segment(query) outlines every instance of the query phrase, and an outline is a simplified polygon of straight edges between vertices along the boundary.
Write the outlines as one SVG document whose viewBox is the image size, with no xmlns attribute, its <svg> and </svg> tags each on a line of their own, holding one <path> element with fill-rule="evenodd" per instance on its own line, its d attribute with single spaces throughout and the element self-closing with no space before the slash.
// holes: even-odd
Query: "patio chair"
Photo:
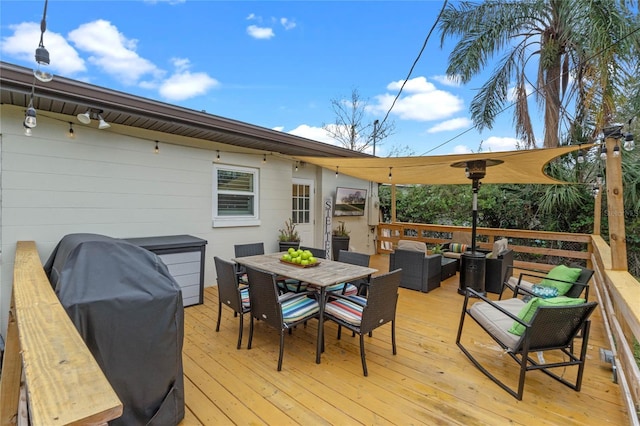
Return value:
<svg viewBox="0 0 640 426">
<path fill-rule="evenodd" d="M 261 255 L 265 253 L 264 248 L 264 243 L 258 242 L 259 243 L 254 243 L 238 244 L 234 245 L 235 258 L 257 255 Z M 246 274 L 246 270 L 244 266 L 237 264 L 237 273 L 239 277 L 241 283 L 248 284 Z"/>
<path fill-rule="evenodd" d="M 495 241 L 493 245 L 493 250 L 486 255 L 485 278 L 485 291 L 498 294 L 501 293 L 504 281 L 511 277 L 513 273 L 513 268 L 514 254 L 513 250 L 508 248 L 508 241 L 505 237 Z M 483 252 L 483 250 L 478 251 Z"/>
<path fill-rule="evenodd" d="M 389 270 L 403 269 L 403 272 L 400 287 L 424 292 L 428 292 L 436 288 L 440 287 L 442 262 L 442 255 L 438 254 L 426 255 L 426 246 L 423 242 L 399 240 L 397 249 L 389 255 Z"/>
<path fill-rule="evenodd" d="M 326 293 L 339 293 L 345 295 L 355 295 L 360 293 L 368 283 L 367 279 L 359 279 L 352 282 L 341 283 L 335 284 L 326 288 Z M 339 262 L 347 263 L 360 266 L 369 267 L 370 255 L 361 253 L 343 250 L 340 250 L 338 257 Z"/>
<path fill-rule="evenodd" d="M 368 376 L 364 343 L 364 334 L 370 334 L 374 329 L 391 322 L 391 334 L 393 355 L 397 355 L 395 333 L 395 322 L 398 291 L 402 273 L 401 268 L 373 278 L 369 289 L 369 293 L 367 297 L 352 295 L 351 296 L 333 293 L 326 293 L 326 302 L 323 319 L 330 320 L 338 324 L 337 340 L 341 338 L 341 328 L 344 327 L 360 335 L 360 350 L 363 372 L 364 376 Z"/>
<path fill-rule="evenodd" d="M 321 259 L 326 259 L 326 251 L 325 249 L 317 248 L 312 247 L 300 246 L 300 249 L 310 251 L 313 255 L 315 257 Z"/>
<path fill-rule="evenodd" d="M 251 349 L 255 318 L 279 331 L 280 339 L 278 363 L 277 370 L 281 372 L 283 356 L 285 331 L 290 330 L 298 324 L 303 323 L 313 318 L 319 319 L 319 305 L 316 292 L 292 293 L 279 294 L 276 282 L 276 275 L 274 274 L 247 267 L 248 278 L 251 283 L 249 287 L 249 293 L 251 301 L 251 317 L 248 349 Z M 320 342 L 318 342 L 316 350 L 320 350 Z"/>
<path fill-rule="evenodd" d="M 456 344 L 478 369 L 490 379 L 518 400 L 522 400 L 526 372 L 533 370 L 539 370 L 556 380 L 576 391 L 580 391 L 587 351 L 590 325 L 589 317 L 596 307 L 597 303 L 566 297 L 551 299 L 532 298 L 527 304 L 521 299 L 515 298 L 498 301 L 493 301 L 472 289 L 467 287 L 456 340 Z M 517 390 L 509 386 L 499 379 L 480 363 L 461 342 L 464 323 L 467 314 L 519 365 Z M 564 378 L 567 373 L 564 369 L 573 366 L 577 366 L 576 380 L 572 382 Z M 492 351 L 491 346 L 477 344 L 478 336 L 474 335 L 474 347 Z M 579 353 L 574 355 L 574 342 L 577 338 L 582 340 Z M 551 362 L 545 362 L 543 353 L 547 351 L 555 351 L 550 356 Z M 468 304 L 471 297 L 482 299 L 469 307 Z M 555 368 L 563 368 L 561 376 L 549 370 Z M 538 360 L 532 359 L 531 354 L 538 352 Z M 496 358 L 493 352 L 486 362 Z M 564 305 L 568 302 L 579 304 Z M 519 330 L 521 335 L 513 334 Z"/>
<path fill-rule="evenodd" d="M 530 296 L 535 296 L 539 290 L 538 286 L 555 287 L 559 288 L 558 295 L 564 295 L 568 297 L 579 298 L 584 291 L 584 298 L 588 301 L 589 289 L 589 282 L 595 271 L 576 264 L 571 264 L 569 268 L 580 269 L 578 276 L 573 280 L 562 279 L 570 276 L 566 275 L 568 268 L 563 265 L 559 265 L 547 273 L 539 270 L 526 268 L 516 268 L 522 272 L 516 277 L 509 271 L 501 289 L 499 299 L 501 299 L 507 287 L 513 291 L 513 298 L 519 295 Z M 554 275 L 554 270 L 559 272 Z M 510 265 L 509 270 L 514 268 Z M 567 272 L 571 275 L 571 270 Z"/>
<path fill-rule="evenodd" d="M 222 308 L 223 304 L 233 310 L 235 316 L 240 316 L 237 349 L 240 349 L 241 345 L 243 330 L 243 322 L 244 314 L 250 312 L 250 303 L 248 287 L 239 284 L 238 276 L 236 273 L 236 265 L 232 262 L 224 260 L 216 256 L 214 259 L 217 275 L 218 297 L 218 314 L 216 328 L 216 332 L 219 332 L 221 319 Z"/>
</svg>

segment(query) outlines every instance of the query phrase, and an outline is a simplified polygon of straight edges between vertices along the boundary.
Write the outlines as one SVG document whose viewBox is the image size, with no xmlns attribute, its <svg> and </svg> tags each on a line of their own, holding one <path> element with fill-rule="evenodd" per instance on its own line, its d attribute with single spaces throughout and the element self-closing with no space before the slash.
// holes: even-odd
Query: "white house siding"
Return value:
<svg viewBox="0 0 640 426">
<path fill-rule="evenodd" d="M 2 263 L 0 280 L 0 314 L 3 336 L 7 325 L 16 242 L 20 240 L 36 240 L 42 262 L 46 261 L 55 246 L 63 236 L 73 233 L 96 233 L 118 238 L 189 234 L 206 240 L 205 286 L 216 284 L 213 257 L 233 258 L 233 244 L 264 241 L 266 251 L 275 251 L 277 247 L 277 234 L 291 210 L 291 181 L 294 170 L 292 161 L 276 155 L 267 155 L 267 162 L 263 164 L 262 153 L 234 153 L 220 148 L 220 163 L 260 169 L 260 226 L 224 228 L 212 228 L 212 170 L 217 152 L 167 143 L 172 136 L 155 134 L 144 135 L 145 139 L 118 134 L 127 132 L 127 128 L 116 126 L 106 130 L 80 124 L 74 117 L 38 115 L 38 124 L 31 137 L 24 136 L 22 123 L 24 115 L 23 109 L 4 105 L 0 111 L 1 153 L 1 227 Z M 304 173 L 321 178 L 317 197 L 328 196 L 338 185 L 368 188 L 368 182 L 355 183 L 343 176 L 338 181 L 331 172 L 324 173 L 307 164 Z M 360 238 L 368 234 L 362 227 L 361 232 L 352 233 L 353 247 L 361 251 L 367 250 Z M 70 121 L 74 123 L 76 138 L 72 140 L 66 137 Z M 367 217 L 348 221 L 365 225 Z M 159 140 L 160 153 L 154 154 L 155 139 Z"/>
</svg>

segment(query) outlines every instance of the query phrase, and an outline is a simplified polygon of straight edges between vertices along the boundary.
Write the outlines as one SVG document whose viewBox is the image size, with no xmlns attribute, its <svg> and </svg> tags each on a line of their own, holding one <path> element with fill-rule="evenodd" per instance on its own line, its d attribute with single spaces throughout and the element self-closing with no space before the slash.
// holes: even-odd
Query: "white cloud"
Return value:
<svg viewBox="0 0 640 426">
<path fill-rule="evenodd" d="M 459 112 L 463 109 L 464 103 L 461 98 L 450 93 L 436 88 L 433 84 L 429 82 L 423 77 L 418 77 L 407 81 L 403 89 L 403 95 L 396 102 L 393 108 L 392 113 L 405 120 L 430 121 L 446 119 Z M 404 80 L 391 82 L 386 88 L 397 93 L 378 95 L 375 98 L 377 104 L 371 108 L 376 112 L 385 113 L 389 110 Z"/>
<path fill-rule="evenodd" d="M 260 27 L 255 25 L 251 25 L 247 27 L 247 33 L 252 37 L 256 39 L 269 39 L 275 36 L 272 28 L 266 27 Z"/>
<path fill-rule="evenodd" d="M 449 131 L 471 127 L 473 124 L 471 120 L 465 117 L 457 118 L 445 121 L 435 125 L 428 129 L 427 128 L 427 133 L 436 133 L 445 131 Z"/>
<path fill-rule="evenodd" d="M 210 89 L 220 85 L 217 80 L 202 72 L 193 73 L 189 71 L 190 64 L 188 59 L 180 58 L 173 58 L 172 61 L 176 71 L 167 79 L 160 84 L 159 91 L 160 95 L 171 101 L 180 101 L 204 94 Z"/>
<path fill-rule="evenodd" d="M 437 75 L 430 77 L 434 80 L 444 85 L 452 87 L 460 87 L 461 83 L 459 77 L 456 76 L 452 77 L 445 75 Z"/>
<path fill-rule="evenodd" d="M 104 20 L 97 20 L 80 26 L 68 34 L 69 38 L 77 48 L 90 54 L 89 61 L 107 73 L 118 79 L 124 84 L 134 84 L 146 75 L 151 75 L 158 79 L 163 73 L 154 64 L 138 55 L 135 50 L 137 46 L 137 40 L 127 38 L 119 32 L 117 28 L 109 22 Z"/>
<path fill-rule="evenodd" d="M 511 151 L 516 150 L 519 140 L 515 138 L 507 137 L 502 137 L 492 136 L 482 141 L 482 148 L 483 152 L 507 151 Z"/>
<path fill-rule="evenodd" d="M 281 25 L 286 29 L 284 30 L 290 30 L 296 27 L 297 24 L 293 21 L 292 21 L 287 18 L 284 17 L 280 18 L 280 20 Z"/>
<path fill-rule="evenodd" d="M 86 71 L 86 67 L 85 63 L 76 50 L 70 45 L 67 42 L 62 35 L 49 31 L 44 34 L 43 43 L 50 55 L 50 65 L 47 67 L 55 73 L 66 75 L 78 73 Z M 2 41 L 2 56 L 6 55 L 11 56 L 23 61 L 31 61 L 36 66 L 34 55 L 40 38 L 40 23 L 26 22 L 8 27 L 14 31 L 13 35 L 4 37 Z"/>
<path fill-rule="evenodd" d="M 284 126 L 275 126 L 277 127 L 273 127 L 272 130 L 282 132 L 284 130 Z"/>
<path fill-rule="evenodd" d="M 453 150 L 453 154 L 465 154 L 470 153 L 472 152 L 470 148 L 464 145 L 456 145 Z"/>
<path fill-rule="evenodd" d="M 298 136 L 321 142 L 327 143 L 333 145 L 339 145 L 335 140 L 331 138 L 325 130 L 321 127 L 314 127 L 304 124 L 303 124 L 286 133 Z"/>
</svg>

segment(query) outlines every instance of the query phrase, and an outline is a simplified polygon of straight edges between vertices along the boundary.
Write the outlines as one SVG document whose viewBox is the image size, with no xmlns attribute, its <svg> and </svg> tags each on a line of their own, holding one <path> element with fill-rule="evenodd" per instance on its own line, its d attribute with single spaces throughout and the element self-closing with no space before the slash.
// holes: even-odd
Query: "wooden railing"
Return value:
<svg viewBox="0 0 640 426">
<path fill-rule="evenodd" d="M 592 244 L 591 235 L 570 233 L 478 227 L 476 231 L 479 248 L 491 251 L 495 239 L 504 237 L 510 239 L 509 246 L 516 253 L 514 266 L 548 270 L 553 266 L 546 261 L 550 256 L 590 264 L 591 260 Z M 451 233 L 455 231 L 462 231 L 471 233 L 471 229 L 467 227 L 440 225 L 395 222 L 390 224 L 380 223 L 378 227 L 377 242 L 377 254 L 390 253 L 396 246 L 400 239 L 426 242 L 428 248 L 450 241 Z M 532 258 L 538 257 L 543 261 L 537 262 L 529 260 L 518 260 L 517 253 L 527 254 Z M 574 245 L 580 248 L 554 248 L 553 245 L 560 246 Z"/>
<path fill-rule="evenodd" d="M 634 356 L 634 344 L 640 341 L 640 282 L 626 271 L 612 270 L 611 249 L 601 236 L 596 235 L 488 228 L 476 228 L 480 248 L 491 250 L 494 239 L 504 237 L 510 239 L 509 248 L 528 257 L 538 257 L 542 260 L 553 258 L 574 261 L 584 261 L 588 267 L 595 270 L 592 285 L 600 306 L 613 353 L 612 370 L 612 379 L 619 383 L 629 415 L 631 425 L 640 426 L 640 370 Z M 452 226 L 406 223 L 380 224 L 378 225 L 377 246 L 377 254 L 390 253 L 400 239 L 405 239 L 425 242 L 429 248 L 442 243 L 450 241 L 451 233 L 455 231 L 471 232 L 470 228 Z M 554 266 L 549 263 L 514 260 L 514 266 L 548 270 Z M 553 248 L 553 246 L 574 246 L 580 249 Z"/>
<path fill-rule="evenodd" d="M 95 425 L 104 424 L 122 415 L 123 406 L 56 296 L 45 274 L 34 242 L 18 242 L 16 249 L 12 300 L 0 384 L 0 417 L 2 425 L 26 424 L 50 426 L 59 425 Z"/>
</svg>

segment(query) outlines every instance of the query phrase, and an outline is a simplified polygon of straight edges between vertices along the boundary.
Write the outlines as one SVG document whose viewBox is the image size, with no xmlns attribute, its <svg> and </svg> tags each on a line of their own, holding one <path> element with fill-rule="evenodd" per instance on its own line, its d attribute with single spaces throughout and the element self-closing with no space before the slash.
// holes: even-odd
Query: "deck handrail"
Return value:
<svg viewBox="0 0 640 426">
<path fill-rule="evenodd" d="M 104 424 L 122 415 L 123 407 L 121 402 L 56 296 L 42 266 L 35 243 L 31 241 L 18 241 L 16 249 L 11 306 L 0 384 L 0 418 L 3 425 L 16 424 L 20 420 L 25 421 L 28 417 L 32 425 L 95 425 Z M 29 415 L 23 407 L 28 405 Z"/>
<path fill-rule="evenodd" d="M 584 260 L 588 265 L 591 261 L 592 244 L 591 235 L 574 233 L 512 229 L 477 227 L 476 231 L 479 249 L 491 250 L 495 237 L 506 237 L 511 239 L 551 241 L 558 241 L 584 244 L 585 250 L 575 250 L 544 247 L 536 247 L 532 245 L 522 245 L 509 243 L 509 248 L 518 253 L 524 253 L 545 256 L 555 256 L 565 259 Z M 466 231 L 471 233 L 471 228 L 451 225 L 421 224 L 413 223 L 395 222 L 393 223 L 380 223 L 378 227 L 376 254 L 390 253 L 397 244 L 400 239 L 405 239 L 425 242 L 429 248 L 437 244 L 442 244 L 451 240 L 436 235 L 443 234 L 450 234 L 456 231 Z M 544 263 L 522 261 L 516 259 L 513 266 L 547 270 L 554 266 Z"/>
</svg>

